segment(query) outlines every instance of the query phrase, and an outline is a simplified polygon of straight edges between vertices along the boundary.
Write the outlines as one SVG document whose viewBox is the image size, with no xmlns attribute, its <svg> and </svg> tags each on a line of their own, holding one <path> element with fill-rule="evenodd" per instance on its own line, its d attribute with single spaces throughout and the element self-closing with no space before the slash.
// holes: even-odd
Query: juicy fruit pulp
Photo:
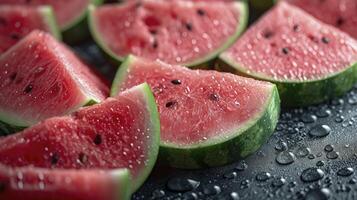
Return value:
<svg viewBox="0 0 357 200">
<path fill-rule="evenodd" d="M 117 5 L 108 5 L 96 8 L 91 7 L 90 21 L 91 31 L 98 44 L 109 54 L 115 59 L 121 60 L 129 54 L 132 54 L 154 60 L 158 58 L 168 63 L 184 63 L 189 66 L 202 64 L 212 59 L 220 52 L 229 46 L 238 36 L 245 26 L 247 13 L 244 3 L 240 2 L 225 3 L 219 2 L 203 3 L 205 2 L 196 3 L 185 1 L 151 1 L 147 0 L 139 3 L 135 2 L 129 2 Z"/>
<path fill-rule="evenodd" d="M 82 106 L 101 101 L 107 96 L 108 88 L 91 72 L 89 68 L 82 63 L 67 47 L 57 41 L 48 34 L 38 31 L 34 31 L 26 37 L 0 56 L 0 121 L 15 126 L 25 127 L 36 123 L 41 120 L 54 116 L 61 115 L 71 112 Z"/>
<path fill-rule="evenodd" d="M 61 29 L 65 29 L 69 26 L 75 21 L 83 15 L 91 1 L 89 0 L 34 0 L 30 0 L 32 1 L 24 0 L 0 0 L 0 5 L 22 5 L 37 6 L 46 5 L 50 6 L 54 9 L 57 21 Z"/>
<path fill-rule="evenodd" d="M 350 68 L 357 60 L 357 44 L 355 40 L 344 33 L 330 26 L 323 24 L 299 9 L 286 3 L 281 2 L 264 16 L 254 25 L 230 48 L 219 56 L 225 62 L 241 73 L 261 79 L 273 81 L 277 83 L 291 83 L 297 90 L 293 91 L 286 87 L 279 87 L 282 97 L 285 97 L 282 93 L 290 90 L 292 94 L 296 94 L 292 98 L 298 100 L 303 100 L 304 93 L 308 96 L 307 92 L 313 95 L 320 94 L 311 102 L 305 103 L 314 103 L 323 100 L 347 90 L 351 87 L 355 79 L 352 72 L 346 80 L 341 79 L 335 80 L 328 85 L 322 81 L 320 87 L 317 82 L 314 86 L 309 88 L 298 84 L 308 82 L 319 81 L 331 78 L 350 69 Z M 328 91 L 324 89 L 318 90 L 319 87 L 334 88 L 334 82 L 338 89 Z"/>
<path fill-rule="evenodd" d="M 133 190 L 136 190 L 143 182 L 149 174 L 157 157 L 159 145 L 159 137 L 160 129 L 158 116 L 153 96 L 148 86 L 143 84 L 121 94 L 116 98 L 110 98 L 99 104 L 84 108 L 74 113 L 70 116 L 50 118 L 17 134 L 6 137 L 0 141 L 0 151 L 1 163 L 12 167 L 33 166 L 47 168 L 80 169 L 104 169 L 127 168 L 129 169 L 133 178 Z"/>
<path fill-rule="evenodd" d="M 287 1 L 303 9 L 318 19 L 324 22 L 332 25 L 351 35 L 353 37 L 357 39 L 357 0 L 323 0 L 325 1 L 317 0 L 289 0 Z"/>
<path fill-rule="evenodd" d="M 197 70 L 192 70 L 179 66 L 173 66 L 157 61 L 150 61 L 131 56 L 121 65 L 112 88 L 112 95 L 143 82 L 147 82 L 152 88 L 159 109 L 161 126 L 161 137 L 162 147 L 170 150 L 179 151 L 174 157 L 180 160 L 180 153 L 184 154 L 193 149 L 193 151 L 210 154 L 208 149 L 205 153 L 203 149 L 207 147 L 223 144 L 233 138 L 249 135 L 246 131 L 256 123 L 262 117 L 269 107 L 271 102 L 275 104 L 278 98 L 275 92 L 276 89 L 274 85 L 266 82 L 262 82 L 229 74 L 211 71 Z M 264 142 L 267 136 L 271 134 L 277 119 L 278 105 L 273 105 L 273 110 L 269 114 L 272 119 L 271 124 L 267 124 L 264 131 L 258 133 L 254 132 L 249 136 L 256 140 L 255 142 L 247 141 L 247 147 L 236 154 L 225 157 L 222 155 L 217 157 L 213 154 L 201 163 L 189 163 L 190 157 L 185 161 L 181 160 L 181 163 L 173 163 L 178 167 L 185 167 L 189 168 L 207 165 L 212 165 L 223 164 L 239 156 L 245 156 L 258 148 L 260 144 Z M 230 153 L 232 152 L 225 152 L 223 147 L 220 152 Z M 236 146 L 236 151 L 240 148 Z M 266 120 L 270 122 L 270 118 Z"/>
<path fill-rule="evenodd" d="M 108 171 L 92 170 L 65 170 L 59 169 L 55 170 L 29 167 L 19 168 L 8 168 L 4 166 L 0 166 L 0 184 L 1 188 L 0 193 L 0 199 L 9 200 L 60 200 L 124 200 L 129 199 L 130 192 L 128 188 L 129 182 L 129 171 L 125 169 L 112 170 Z"/>
<path fill-rule="evenodd" d="M 37 29 L 48 32 L 55 36 L 55 37 L 60 38 L 60 35 L 57 29 L 55 20 L 52 11 L 50 7 L 45 7 L 31 8 L 20 6 L 0 6 L 0 55 L 4 52 L 33 30 Z"/>
</svg>

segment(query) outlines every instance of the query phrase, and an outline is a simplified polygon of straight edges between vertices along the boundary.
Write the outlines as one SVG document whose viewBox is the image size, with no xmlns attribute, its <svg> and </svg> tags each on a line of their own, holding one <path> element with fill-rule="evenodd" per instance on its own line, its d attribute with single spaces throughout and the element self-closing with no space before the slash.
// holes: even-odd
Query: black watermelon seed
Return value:
<svg viewBox="0 0 357 200">
<path fill-rule="evenodd" d="M 83 164 L 85 164 L 88 160 L 88 158 L 82 151 L 79 155 L 78 160 Z"/>
<path fill-rule="evenodd" d="M 282 48 L 282 52 L 285 54 L 288 54 L 289 53 L 289 49 L 285 47 L 286 48 Z"/>
<path fill-rule="evenodd" d="M 219 95 L 215 93 L 211 93 L 213 94 L 210 94 L 209 99 L 210 97 L 210 100 L 214 101 L 218 101 L 219 99 Z"/>
<path fill-rule="evenodd" d="M 268 38 L 267 39 L 272 37 L 274 35 L 273 32 L 269 31 L 265 31 L 263 34 L 264 38 Z"/>
<path fill-rule="evenodd" d="M 157 30 L 150 30 L 150 32 L 152 35 L 156 35 L 157 34 Z"/>
<path fill-rule="evenodd" d="M 293 29 L 295 32 L 299 31 L 300 28 L 299 25 L 295 24 L 293 27 Z"/>
<path fill-rule="evenodd" d="M 175 79 L 170 82 L 175 85 L 180 85 L 181 84 L 181 80 Z"/>
<path fill-rule="evenodd" d="M 29 86 L 28 84 L 24 90 L 24 93 L 28 94 L 29 93 L 32 91 L 33 87 L 32 83 L 31 85 L 30 83 Z"/>
<path fill-rule="evenodd" d="M 13 81 L 16 79 L 17 73 L 15 72 L 14 74 L 13 72 L 10 76 L 10 80 Z"/>
<path fill-rule="evenodd" d="M 324 37 L 322 37 L 321 41 L 326 44 L 328 44 L 330 41 L 328 38 Z"/>
<path fill-rule="evenodd" d="M 0 193 L 5 191 L 6 187 L 6 183 L 2 182 L 0 182 Z"/>
<path fill-rule="evenodd" d="M 51 163 L 52 165 L 56 165 L 58 163 L 59 159 L 59 157 L 57 153 L 55 153 L 51 156 L 50 160 L 51 158 Z"/>
<path fill-rule="evenodd" d="M 338 19 L 336 21 L 336 25 L 339 26 L 343 25 L 345 21 L 342 17 L 338 17 Z"/>
<path fill-rule="evenodd" d="M 170 101 L 168 102 L 167 102 L 165 106 L 168 108 L 171 108 L 178 104 L 176 101 Z"/>
<path fill-rule="evenodd" d="M 192 24 L 190 23 L 186 23 L 185 26 L 188 31 L 192 31 Z"/>
<path fill-rule="evenodd" d="M 97 134 L 96 135 L 93 140 L 93 141 L 96 145 L 100 145 L 102 143 L 102 139 L 101 135 Z"/>
<path fill-rule="evenodd" d="M 203 16 L 205 15 L 205 11 L 201 9 L 198 9 L 197 12 L 198 15 Z"/>
<path fill-rule="evenodd" d="M 152 46 L 155 50 L 158 46 L 158 43 L 155 39 L 152 45 Z"/>
<path fill-rule="evenodd" d="M 13 34 L 15 33 L 11 34 L 10 33 L 10 37 L 14 40 L 19 40 L 20 38 L 21 37 L 17 34 Z"/>
</svg>

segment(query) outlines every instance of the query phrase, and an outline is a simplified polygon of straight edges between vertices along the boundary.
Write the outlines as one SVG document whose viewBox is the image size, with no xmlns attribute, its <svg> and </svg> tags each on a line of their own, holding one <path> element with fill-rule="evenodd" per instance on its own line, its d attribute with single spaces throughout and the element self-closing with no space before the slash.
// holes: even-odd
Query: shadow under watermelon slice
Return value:
<svg viewBox="0 0 357 200">
<path fill-rule="evenodd" d="M 107 170 L 108 171 L 88 169 L 86 170 L 56 169 L 49 169 L 28 167 L 16 168 L 11 168 L 4 166 L 0 166 L 0 199 L 9 200 L 67 200 L 126 200 L 130 199 L 130 192 L 129 188 L 130 184 L 130 174 L 127 169 Z"/>
<path fill-rule="evenodd" d="M 121 66 L 117 74 L 112 87 L 111 95 L 115 96 L 121 91 L 146 81 L 151 86 L 159 109 L 161 126 L 161 141 L 160 158 L 172 166 L 182 168 L 198 168 L 212 166 L 223 165 L 244 157 L 256 151 L 274 131 L 278 118 L 280 107 L 278 92 L 274 84 L 237 76 L 232 74 L 201 70 L 193 70 L 180 66 L 169 65 L 159 61 L 151 61 L 133 56 L 129 56 Z"/>
<path fill-rule="evenodd" d="M 218 54 L 227 48 L 234 42 L 244 29 L 246 25 L 248 16 L 247 6 L 245 2 L 233 2 L 229 3 L 217 2 L 164 1 L 159 1 L 145 0 L 138 3 L 134 1 L 113 5 L 104 5 L 100 7 L 90 6 L 89 23 L 92 35 L 97 43 L 110 57 L 118 62 L 122 62 L 127 55 L 132 54 L 154 60 L 158 58 L 168 63 L 174 64 L 178 63 L 187 66 L 202 66 L 206 63 L 216 58 Z"/>
<path fill-rule="evenodd" d="M 357 79 L 357 43 L 353 38 L 337 29 L 321 22 L 311 16 L 300 9 L 285 2 L 280 2 L 271 10 L 245 32 L 243 36 L 230 48 L 220 55 L 221 63 L 218 64 L 218 69 L 225 71 L 230 71 L 242 75 L 259 79 L 273 82 L 277 84 L 283 105 L 292 107 L 309 105 L 321 102 L 343 94 L 353 86 Z"/>
<path fill-rule="evenodd" d="M 149 175 L 154 165 L 158 154 L 160 135 L 160 124 L 157 110 L 154 98 L 147 84 L 142 84 L 124 92 L 115 98 L 110 98 L 101 103 L 89 107 L 83 108 L 69 116 L 50 118 L 19 133 L 0 139 L 0 162 L 5 165 L 12 167 L 21 167 L 30 165 L 36 167 L 56 169 L 94 169 L 111 170 L 119 168 L 128 168 L 132 176 L 132 192 L 139 188 Z"/>
</svg>

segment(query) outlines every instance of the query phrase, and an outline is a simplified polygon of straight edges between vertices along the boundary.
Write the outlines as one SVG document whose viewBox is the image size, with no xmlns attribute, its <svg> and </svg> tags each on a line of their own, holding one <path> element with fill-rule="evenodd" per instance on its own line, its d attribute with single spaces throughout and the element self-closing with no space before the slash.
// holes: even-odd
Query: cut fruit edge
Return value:
<svg viewBox="0 0 357 200">
<path fill-rule="evenodd" d="M 248 23 L 249 12 L 248 5 L 246 1 L 238 1 L 231 4 L 239 11 L 239 20 L 237 28 L 234 34 L 231 36 L 218 48 L 204 57 L 196 60 L 192 62 L 184 64 L 180 64 L 188 67 L 192 67 L 201 65 L 212 60 L 218 56 L 222 52 L 232 45 L 236 40 L 244 31 Z M 95 20 L 94 13 L 97 7 L 93 4 L 89 6 L 89 15 L 88 20 L 89 28 L 93 38 L 100 48 L 113 59 L 119 63 L 124 62 L 127 56 L 121 56 L 117 55 L 107 46 L 102 38 L 103 38 L 99 32 Z"/>
<path fill-rule="evenodd" d="M 49 6 L 40 6 L 39 9 L 42 14 L 47 25 L 49 26 L 50 32 L 56 39 L 61 40 L 62 40 L 62 37 L 57 23 L 56 20 L 53 9 Z"/>
<path fill-rule="evenodd" d="M 144 169 L 135 177 L 139 177 L 132 181 L 135 183 L 131 187 L 132 192 L 134 192 L 143 184 L 150 174 L 156 162 L 159 153 L 160 139 L 160 121 L 159 116 L 158 109 L 156 105 L 154 96 L 151 90 L 149 85 L 147 83 L 143 83 L 130 89 L 130 91 L 137 89 L 142 91 L 143 96 L 149 116 L 150 120 L 149 124 L 150 134 L 150 140 L 148 149 L 150 150 L 147 154 L 148 161 Z M 129 90 L 127 90 L 122 92 L 124 93 Z"/>
<path fill-rule="evenodd" d="M 223 138 L 219 136 L 215 138 L 211 138 L 205 141 L 198 144 L 183 147 L 179 145 L 173 143 L 163 142 L 160 143 L 161 148 L 160 155 L 163 151 L 170 154 L 168 156 L 172 155 L 172 157 L 178 157 L 178 159 L 184 158 L 190 161 L 190 158 L 187 158 L 187 154 L 191 154 L 193 152 L 200 152 L 197 154 L 205 154 L 213 149 L 221 149 L 221 146 L 227 145 L 226 147 L 230 146 L 234 143 L 237 143 L 237 141 L 249 134 L 258 136 L 258 131 L 253 131 L 259 127 L 259 124 L 264 123 L 267 121 L 272 122 L 270 125 L 270 129 L 264 129 L 264 130 L 259 137 L 263 137 L 263 136 L 267 139 L 273 132 L 275 128 L 277 121 L 279 117 L 280 109 L 280 100 L 277 88 L 274 84 L 271 84 L 270 95 L 266 102 L 261 111 L 254 116 L 248 121 L 242 124 L 237 128 L 232 128 L 231 133 L 226 134 L 228 137 Z M 137 58 L 133 55 L 129 55 L 124 61 L 117 71 L 113 84 L 111 91 L 111 96 L 114 96 L 118 93 L 122 83 L 124 82 L 127 76 L 128 71 L 132 63 L 134 63 Z M 245 154 L 238 157 L 244 157 L 258 149 L 254 147 L 254 151 L 247 149 L 248 152 L 242 154 Z M 174 164 L 174 166 L 179 167 L 180 164 Z M 261 143 L 256 146 L 260 147 Z M 214 166 L 217 164 L 213 164 L 210 166 Z M 186 168 L 192 168 L 191 166 Z M 195 168 L 200 168 L 198 167 L 192 167 Z"/>
</svg>

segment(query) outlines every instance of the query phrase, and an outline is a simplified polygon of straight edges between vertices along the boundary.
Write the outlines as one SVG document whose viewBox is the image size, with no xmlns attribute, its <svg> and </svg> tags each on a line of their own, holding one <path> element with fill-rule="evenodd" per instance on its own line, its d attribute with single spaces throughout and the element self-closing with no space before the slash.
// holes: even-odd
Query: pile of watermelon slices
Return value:
<svg viewBox="0 0 357 200">
<path fill-rule="evenodd" d="M 324 5 L 327 13 L 318 12 L 318 2 L 313 0 L 309 4 L 302 0 L 281 0 L 243 33 L 247 24 L 248 14 L 246 1 L 216 0 L 130 0 L 99 6 L 102 2 L 98 0 L 69 0 L 64 2 L 52 0 L 0 0 L 0 132 L 5 136 L 0 138 L 0 199 L 27 200 L 127 200 L 141 186 L 151 173 L 156 162 L 178 168 L 195 169 L 225 165 L 245 157 L 257 151 L 273 133 L 278 121 L 281 103 L 286 106 L 304 106 L 318 103 L 343 94 L 353 86 L 357 79 L 357 46 L 354 16 L 355 0 L 334 1 L 334 6 Z M 108 55 L 108 60 L 120 64 L 110 89 L 105 79 L 72 51 L 71 47 L 59 41 L 62 34 L 68 43 L 83 36 L 89 30 L 96 44 Z"/>
</svg>

